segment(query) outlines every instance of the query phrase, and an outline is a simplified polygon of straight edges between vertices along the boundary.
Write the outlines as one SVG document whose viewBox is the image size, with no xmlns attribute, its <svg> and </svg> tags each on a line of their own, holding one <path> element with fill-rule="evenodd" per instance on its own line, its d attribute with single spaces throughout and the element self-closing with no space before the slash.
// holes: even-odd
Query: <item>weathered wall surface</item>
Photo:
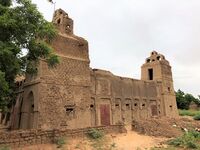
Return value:
<svg viewBox="0 0 200 150">
<path fill-rule="evenodd" d="M 95 69 L 91 70 L 91 77 L 92 85 L 91 90 L 93 98 L 94 97 L 96 105 L 97 121 L 97 125 L 100 125 L 102 120 L 101 117 L 101 113 L 100 106 L 103 104 L 107 104 L 110 109 L 110 118 L 107 118 L 110 120 L 110 124 L 116 124 L 122 122 L 126 124 L 131 124 L 133 120 L 143 119 L 154 116 L 154 115 L 159 116 L 159 112 L 158 107 L 159 102 L 158 101 L 157 86 L 156 82 L 150 82 L 121 77 L 115 76 L 111 72 Z M 155 106 L 155 112 L 152 112 L 151 105 Z"/>
<path fill-rule="evenodd" d="M 141 70 L 142 70 L 141 79 L 145 81 L 157 81 L 158 83 L 159 98 L 161 101 L 160 106 L 161 104 L 161 112 L 164 116 L 173 117 L 177 117 L 178 115 L 176 100 L 174 89 L 173 82 L 171 67 L 169 63 L 165 58 L 164 56 L 160 54 L 155 51 L 152 51 L 150 57 L 147 58 L 145 64 L 143 64 Z"/>
<path fill-rule="evenodd" d="M 38 120 L 39 118 L 39 123 L 38 127 L 45 128 L 57 128 L 61 127 L 74 128 L 87 127 L 91 126 L 91 111 L 89 107 L 91 103 L 90 94 L 90 81 L 89 58 L 87 48 L 87 42 L 82 40 L 74 39 L 70 39 L 73 37 L 65 37 L 59 36 L 52 44 L 55 49 L 56 53 L 60 56 L 61 62 L 56 68 L 49 69 L 46 63 L 42 61 L 40 65 L 41 75 L 40 79 L 41 81 L 39 89 L 40 89 L 40 93 L 39 110 L 40 114 Z M 81 41 L 83 45 L 79 46 Z"/>
<path fill-rule="evenodd" d="M 78 37 L 73 34 L 73 21 L 63 10 L 59 9 L 54 14 L 53 22 L 59 31 L 58 36 L 51 43 L 55 53 L 60 57 L 61 61 L 55 68 L 49 68 L 47 64 L 44 60 L 41 60 L 38 69 L 38 74 L 34 76 L 27 75 L 15 106 L 12 113 L 11 125 L 12 129 L 24 129 L 39 128 L 46 129 L 65 128 L 72 129 L 97 126 L 102 125 L 111 125 L 123 123 L 130 124 L 135 120 L 140 120 L 152 117 L 162 116 L 175 117 L 178 115 L 177 111 L 171 68 L 164 56 L 153 51 L 150 56 L 142 66 L 141 70 L 142 74 L 140 80 L 116 76 L 107 71 L 96 69 L 91 69 L 89 65 L 90 63 L 88 49 L 88 42 L 82 38 Z"/>
<path fill-rule="evenodd" d="M 39 130 L 35 129 L 29 130 L 20 130 L 8 132 L 0 132 L 0 147 L 3 146 L 10 146 L 14 148 L 20 147 L 37 144 L 54 143 L 56 142 L 56 140 L 62 137 L 73 138 L 82 137 L 86 136 L 90 128 L 84 128 L 82 129 L 63 129 L 43 130 Z M 103 126 L 95 127 L 96 130 L 102 131 L 105 133 L 122 133 L 126 132 L 124 126 L 120 125 L 116 125 L 112 126 Z"/>
</svg>

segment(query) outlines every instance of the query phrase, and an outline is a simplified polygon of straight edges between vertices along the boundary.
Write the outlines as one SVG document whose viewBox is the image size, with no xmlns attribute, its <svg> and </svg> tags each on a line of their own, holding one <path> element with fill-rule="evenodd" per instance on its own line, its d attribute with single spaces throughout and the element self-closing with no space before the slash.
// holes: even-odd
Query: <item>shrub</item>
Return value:
<svg viewBox="0 0 200 150">
<path fill-rule="evenodd" d="M 183 143 L 182 139 L 180 138 L 175 138 L 177 139 L 173 139 L 167 142 L 169 143 L 167 144 L 171 145 L 176 146 L 176 147 L 182 145 Z"/>
<path fill-rule="evenodd" d="M 193 118 L 195 120 L 200 120 L 200 113 L 196 114 Z"/>
<path fill-rule="evenodd" d="M 172 140 L 168 141 L 168 144 L 171 145 L 175 146 L 176 147 L 181 147 L 195 149 L 200 148 L 198 144 L 199 141 L 198 141 L 200 138 L 200 133 L 199 133 L 195 131 L 190 131 L 186 133 L 182 136 Z"/>
<path fill-rule="evenodd" d="M 98 139 L 103 137 L 104 136 L 103 132 L 100 131 L 96 129 L 90 129 L 87 133 L 90 138 L 93 139 Z"/>
<path fill-rule="evenodd" d="M 61 137 L 56 140 L 57 148 L 59 148 L 63 147 L 64 144 L 66 144 L 65 139 L 62 137 Z"/>
<path fill-rule="evenodd" d="M 200 112 L 199 111 L 191 110 L 179 110 L 179 115 L 184 116 L 194 116 L 198 114 L 200 114 Z"/>
</svg>

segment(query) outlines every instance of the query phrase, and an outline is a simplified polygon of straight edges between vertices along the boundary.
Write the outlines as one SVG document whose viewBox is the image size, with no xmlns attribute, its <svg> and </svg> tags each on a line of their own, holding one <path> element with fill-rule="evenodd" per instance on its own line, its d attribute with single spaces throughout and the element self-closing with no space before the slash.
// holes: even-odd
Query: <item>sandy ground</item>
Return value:
<svg viewBox="0 0 200 150">
<path fill-rule="evenodd" d="M 116 143 L 117 147 L 117 149 L 122 150 L 134 150 L 139 148 L 142 149 L 146 149 L 156 146 L 160 146 L 160 143 L 166 140 L 166 138 L 150 137 L 151 136 L 139 135 L 138 133 L 131 131 L 124 135 L 120 135 L 115 138 L 114 141 Z"/>
<path fill-rule="evenodd" d="M 162 142 L 168 139 L 164 138 L 154 137 L 151 136 L 141 135 L 133 131 L 127 130 L 129 131 L 125 134 L 108 135 L 103 139 L 105 140 L 97 141 L 93 141 L 86 139 L 88 138 L 70 139 L 66 139 L 66 144 L 59 150 L 99 150 L 97 149 L 106 150 L 146 150 L 156 146 L 156 147 L 160 147 Z M 53 144 L 43 144 L 39 145 L 32 146 L 16 149 L 17 150 L 58 150 L 57 146 Z"/>
</svg>

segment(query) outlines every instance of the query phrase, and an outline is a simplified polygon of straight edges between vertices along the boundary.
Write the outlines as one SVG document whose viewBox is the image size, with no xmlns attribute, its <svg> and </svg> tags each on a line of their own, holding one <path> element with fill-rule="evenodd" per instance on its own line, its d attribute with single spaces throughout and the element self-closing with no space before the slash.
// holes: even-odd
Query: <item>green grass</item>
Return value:
<svg viewBox="0 0 200 150">
<path fill-rule="evenodd" d="M 200 113 L 196 114 L 193 118 L 195 120 L 200 120 Z"/>
<path fill-rule="evenodd" d="M 57 139 L 56 142 L 57 148 L 62 148 L 64 144 L 65 146 L 66 143 L 65 138 L 61 137 Z"/>
<path fill-rule="evenodd" d="M 7 146 L 3 146 L 5 147 L 0 147 L 0 150 L 12 150 Z"/>
<path fill-rule="evenodd" d="M 199 146 L 200 138 L 200 133 L 195 131 L 191 131 L 184 133 L 184 135 L 182 135 L 182 136 L 168 141 L 168 144 L 172 146 L 181 148 L 194 149 L 200 149 L 200 144 Z"/>
<path fill-rule="evenodd" d="M 184 116 L 191 116 L 200 115 L 200 111 L 194 110 L 180 110 L 179 108 L 179 115 Z"/>
<path fill-rule="evenodd" d="M 93 128 L 91 129 L 87 132 L 88 136 L 92 139 L 99 139 L 103 137 L 104 137 L 104 133 L 103 132 Z"/>
</svg>

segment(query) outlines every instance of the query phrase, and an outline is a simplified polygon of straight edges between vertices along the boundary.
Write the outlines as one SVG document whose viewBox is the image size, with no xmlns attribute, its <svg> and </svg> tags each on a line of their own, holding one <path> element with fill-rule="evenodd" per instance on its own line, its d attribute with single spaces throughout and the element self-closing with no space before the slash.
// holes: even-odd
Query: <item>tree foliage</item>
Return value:
<svg viewBox="0 0 200 150">
<path fill-rule="evenodd" d="M 189 106 L 191 102 L 193 102 L 197 104 L 198 105 L 200 105 L 200 100 L 199 98 L 195 98 L 192 94 L 185 93 L 179 89 L 176 93 L 177 108 L 178 107 L 180 109 L 189 109 Z"/>
<path fill-rule="evenodd" d="M 6 108 L 6 107 L 11 100 L 14 95 L 14 82 L 17 75 L 24 71 L 31 73 L 36 73 L 36 68 L 40 58 L 46 59 L 50 66 L 55 66 L 59 61 L 57 56 L 53 54 L 52 49 L 48 44 L 54 38 L 56 34 L 56 30 L 53 25 L 53 24 L 46 21 L 41 14 L 37 9 L 36 5 L 32 4 L 30 0 L 0 0 L 0 109 Z M 28 51 L 27 55 L 22 57 L 22 53 L 23 49 Z"/>
</svg>

